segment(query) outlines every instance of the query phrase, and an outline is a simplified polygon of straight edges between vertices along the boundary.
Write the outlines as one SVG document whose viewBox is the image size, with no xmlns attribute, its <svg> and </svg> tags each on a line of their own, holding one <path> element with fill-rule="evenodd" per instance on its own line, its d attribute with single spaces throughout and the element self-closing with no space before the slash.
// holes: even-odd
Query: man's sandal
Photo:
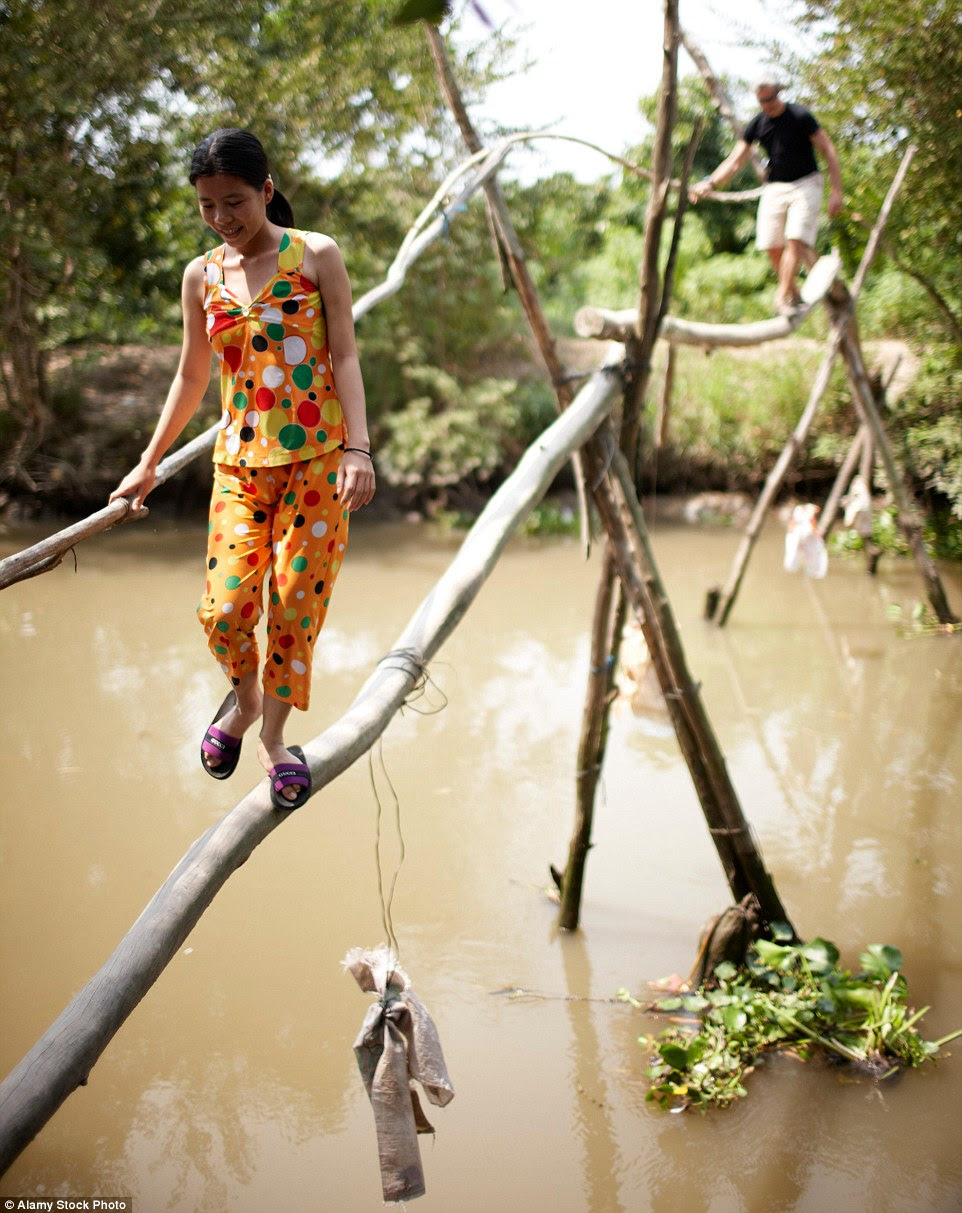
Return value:
<svg viewBox="0 0 962 1213">
<path fill-rule="evenodd" d="M 219 780 L 227 779 L 235 772 L 241 752 L 242 739 L 232 737 L 216 727 L 216 722 L 222 719 L 236 703 L 235 691 L 231 690 L 219 708 L 205 734 L 201 747 L 201 759 L 203 767 L 210 776 Z M 209 766 L 208 758 L 220 760 L 217 766 Z"/>
<path fill-rule="evenodd" d="M 271 768 L 269 773 L 271 801 L 276 808 L 283 810 L 296 809 L 305 803 L 311 795 L 312 783 L 310 770 L 305 761 L 305 756 L 301 747 L 295 745 L 288 747 L 290 753 L 301 761 L 294 763 L 283 763 Z M 298 789 L 294 798 L 288 798 L 283 793 L 287 787 L 293 787 Z"/>
</svg>

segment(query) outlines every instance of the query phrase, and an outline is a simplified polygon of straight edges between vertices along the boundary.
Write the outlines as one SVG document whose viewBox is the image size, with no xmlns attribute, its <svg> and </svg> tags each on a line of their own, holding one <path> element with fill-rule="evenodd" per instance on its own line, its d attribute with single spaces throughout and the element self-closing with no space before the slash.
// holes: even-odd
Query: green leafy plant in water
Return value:
<svg viewBox="0 0 962 1213">
<path fill-rule="evenodd" d="M 831 942 L 818 938 L 801 945 L 791 944 L 783 931 L 780 941 L 756 940 L 744 968 L 726 962 L 716 966 L 714 982 L 693 992 L 658 1002 L 657 1010 L 690 1014 L 701 1022 L 696 1030 L 672 1026 L 656 1038 L 640 1037 L 638 1042 L 653 1052 L 648 1099 L 674 1111 L 692 1107 L 727 1106 L 747 1094 L 744 1082 L 763 1053 L 788 1049 L 805 1060 L 818 1049 L 875 1078 L 886 1078 L 903 1067 L 919 1067 L 962 1030 L 934 1042 L 923 1040 L 915 1026 L 929 1008 L 914 1011 L 906 1006 L 907 986 L 901 972 L 903 956 L 890 945 L 871 945 L 860 957 L 861 971 L 854 975 L 838 967 L 839 951 Z M 618 996 L 634 1003 L 624 990 Z"/>
<path fill-rule="evenodd" d="M 916 601 L 909 612 L 897 603 L 888 603 L 886 610 L 886 615 L 898 625 L 899 635 L 905 638 L 928 636 L 943 634 L 951 634 L 962 630 L 962 623 L 941 623 L 934 611 L 927 603 Z"/>
</svg>

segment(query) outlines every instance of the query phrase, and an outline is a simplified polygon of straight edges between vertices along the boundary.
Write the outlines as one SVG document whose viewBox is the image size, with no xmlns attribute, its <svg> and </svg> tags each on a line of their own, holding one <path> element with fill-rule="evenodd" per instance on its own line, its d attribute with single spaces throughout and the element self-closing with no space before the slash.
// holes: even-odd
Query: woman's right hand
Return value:
<svg viewBox="0 0 962 1213">
<path fill-rule="evenodd" d="M 120 483 L 110 495 L 108 504 L 124 497 L 129 500 L 131 512 L 137 513 L 143 506 L 144 501 L 154 485 L 156 476 L 155 467 L 141 461 Z"/>
</svg>

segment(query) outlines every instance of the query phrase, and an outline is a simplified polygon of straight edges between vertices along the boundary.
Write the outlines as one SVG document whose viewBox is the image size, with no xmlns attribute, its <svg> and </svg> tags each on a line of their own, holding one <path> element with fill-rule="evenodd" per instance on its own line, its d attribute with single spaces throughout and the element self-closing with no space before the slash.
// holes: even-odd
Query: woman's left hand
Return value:
<svg viewBox="0 0 962 1213">
<path fill-rule="evenodd" d="M 345 451 L 340 462 L 336 486 L 339 499 L 348 510 L 353 511 L 369 503 L 373 499 L 375 492 L 375 475 L 373 461 L 368 455 L 353 451 Z"/>
</svg>

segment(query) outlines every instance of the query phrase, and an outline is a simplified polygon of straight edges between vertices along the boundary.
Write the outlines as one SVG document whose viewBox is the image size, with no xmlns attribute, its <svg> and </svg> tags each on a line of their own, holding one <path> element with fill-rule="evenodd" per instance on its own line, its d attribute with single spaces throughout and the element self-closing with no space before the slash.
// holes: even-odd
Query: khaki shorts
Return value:
<svg viewBox="0 0 962 1213">
<path fill-rule="evenodd" d="M 787 240 L 798 240 L 811 247 L 815 246 L 823 189 L 823 174 L 817 172 L 792 182 L 771 182 L 764 185 L 757 212 L 756 247 L 761 250 L 784 247 Z"/>
</svg>

